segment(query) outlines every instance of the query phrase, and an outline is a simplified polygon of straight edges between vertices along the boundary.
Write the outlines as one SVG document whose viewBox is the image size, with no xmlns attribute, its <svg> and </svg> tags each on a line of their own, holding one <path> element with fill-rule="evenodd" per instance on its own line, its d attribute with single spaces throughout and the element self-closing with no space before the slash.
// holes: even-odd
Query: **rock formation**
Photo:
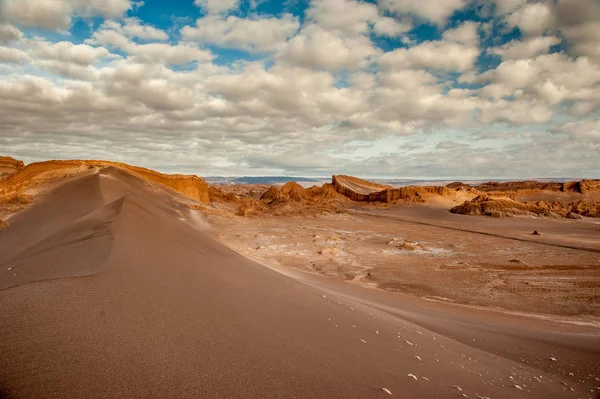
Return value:
<svg viewBox="0 0 600 399">
<path fill-rule="evenodd" d="M 472 215 L 481 215 L 497 217 L 527 216 L 563 217 L 570 218 L 591 217 L 600 217 L 600 202 L 592 200 L 582 200 L 565 203 L 560 201 L 548 202 L 544 201 L 528 202 L 524 202 L 516 201 L 508 197 L 485 194 L 481 194 L 472 200 L 451 208 L 450 212 L 459 214 Z"/>
<path fill-rule="evenodd" d="M 590 180 L 584 179 L 584 180 L 564 182 L 555 182 L 523 181 L 499 182 L 488 182 L 473 186 L 460 182 L 454 182 L 445 186 L 448 188 L 469 187 L 480 192 L 491 193 L 503 193 L 508 196 L 530 193 L 538 191 L 560 192 L 585 194 L 590 193 L 600 193 L 600 180 Z"/>
<path fill-rule="evenodd" d="M 354 201 L 361 202 L 372 202 L 379 201 L 379 193 L 391 187 L 387 186 L 381 185 L 351 176 L 339 175 L 332 175 L 332 184 L 337 192 Z"/>
<path fill-rule="evenodd" d="M 381 185 L 350 176 L 334 175 L 332 178 L 332 184 L 336 191 L 341 194 L 354 201 L 361 202 L 379 202 L 390 203 L 395 201 L 416 202 L 426 202 L 427 196 L 453 196 L 459 190 L 465 190 L 461 187 L 454 189 L 441 186 L 410 186 L 395 188 Z"/>
<path fill-rule="evenodd" d="M 7 177 L 23 168 L 26 165 L 22 161 L 14 159 L 15 158 L 4 156 L 0 156 L 0 179 Z"/>
</svg>

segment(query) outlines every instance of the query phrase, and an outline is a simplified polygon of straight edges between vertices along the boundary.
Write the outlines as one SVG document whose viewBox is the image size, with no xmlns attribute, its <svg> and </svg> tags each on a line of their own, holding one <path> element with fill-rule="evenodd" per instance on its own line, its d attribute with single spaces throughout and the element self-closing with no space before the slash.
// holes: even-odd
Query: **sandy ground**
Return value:
<svg viewBox="0 0 600 399">
<path fill-rule="evenodd" d="M 428 286 L 447 277 L 448 294 L 427 294 L 430 298 L 457 293 L 469 273 L 435 266 L 476 248 L 501 251 L 496 237 L 467 232 L 463 238 L 437 236 L 424 225 L 365 215 L 341 215 L 307 219 L 277 219 L 253 220 L 210 217 L 211 228 L 180 197 L 113 167 L 69 182 L 40 197 L 32 207 L 11 217 L 10 225 L 0 231 L 0 397 L 18 398 L 195 397 L 236 398 L 362 398 L 379 397 L 440 398 L 596 398 L 600 383 L 600 335 L 595 325 L 557 322 L 492 312 L 406 295 L 401 285 L 390 286 L 395 292 L 364 287 L 364 282 L 379 286 L 390 277 L 404 272 L 406 277 L 395 277 L 400 285 L 409 277 Z M 269 261 L 276 252 L 286 254 L 273 269 L 255 262 L 227 247 L 249 240 L 242 251 Z M 519 256 L 531 264 L 541 251 L 525 258 L 527 247 L 542 245 L 512 240 L 519 252 L 495 255 L 502 260 Z M 597 260 L 599 253 L 545 245 L 558 251 L 577 251 L 572 259 Z M 409 240 L 417 249 L 408 254 L 387 241 Z M 325 274 L 339 275 L 360 284 L 352 284 Z M 479 243 L 480 235 L 492 241 Z"/>
<path fill-rule="evenodd" d="M 208 221 L 215 226 L 219 239 L 234 249 L 263 262 L 336 277 L 356 284 L 412 294 L 427 299 L 525 312 L 575 316 L 600 325 L 600 223 L 593 220 L 559 220 L 524 218 L 499 219 L 449 214 L 447 209 L 428 206 L 404 206 L 385 209 L 356 208 L 356 213 L 327 215 L 315 217 L 281 217 L 266 219 L 251 219 L 210 216 Z M 534 230 L 540 232 L 539 236 L 531 235 Z"/>
</svg>

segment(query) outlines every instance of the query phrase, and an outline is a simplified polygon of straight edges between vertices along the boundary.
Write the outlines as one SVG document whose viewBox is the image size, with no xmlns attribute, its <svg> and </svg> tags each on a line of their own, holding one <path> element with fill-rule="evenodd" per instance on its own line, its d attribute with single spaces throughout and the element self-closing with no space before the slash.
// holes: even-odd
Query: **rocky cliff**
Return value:
<svg viewBox="0 0 600 399">
<path fill-rule="evenodd" d="M 432 196 L 454 196 L 457 191 L 464 191 L 465 189 L 461 187 L 454 189 L 441 186 L 410 186 L 395 188 L 381 185 L 353 177 L 340 175 L 338 176 L 334 175 L 332 178 L 332 184 L 336 191 L 341 194 L 354 201 L 361 202 L 382 202 L 389 203 L 394 201 L 425 202 L 427 197 Z"/>
<path fill-rule="evenodd" d="M 332 185 L 338 193 L 354 201 L 361 202 L 375 202 L 380 200 L 380 194 L 381 192 L 390 188 L 389 186 L 380 185 L 369 181 L 350 176 L 340 175 L 332 175 Z"/>
</svg>

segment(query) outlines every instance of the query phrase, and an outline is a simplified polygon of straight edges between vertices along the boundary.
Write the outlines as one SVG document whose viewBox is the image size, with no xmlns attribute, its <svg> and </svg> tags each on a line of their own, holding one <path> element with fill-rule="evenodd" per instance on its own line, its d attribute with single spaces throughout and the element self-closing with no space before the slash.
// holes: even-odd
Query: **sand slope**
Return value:
<svg viewBox="0 0 600 399">
<path fill-rule="evenodd" d="M 477 397 L 506 398 L 526 396 L 543 398 L 590 397 L 590 373 L 598 372 L 595 362 L 568 364 L 579 376 L 567 381 L 555 374 L 487 352 L 463 335 L 460 340 L 440 335 L 399 318 L 398 314 L 360 305 L 257 264 L 228 249 L 203 232 L 183 222 L 177 212 L 194 212 L 184 207 L 178 208 L 172 192 L 156 191 L 140 179 L 119 168 L 110 167 L 60 186 L 13 219 L 8 227 L 0 231 L 0 396 L 33 398 L 96 397 L 324 397 L 390 397 L 385 388 L 395 397 Z M 590 357 L 598 355 L 587 347 Z"/>
</svg>

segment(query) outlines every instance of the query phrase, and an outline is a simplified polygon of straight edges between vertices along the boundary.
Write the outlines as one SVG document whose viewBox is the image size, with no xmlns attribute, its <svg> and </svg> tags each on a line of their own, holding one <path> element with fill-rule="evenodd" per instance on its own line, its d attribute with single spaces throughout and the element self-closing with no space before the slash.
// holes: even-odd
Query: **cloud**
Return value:
<svg viewBox="0 0 600 399">
<path fill-rule="evenodd" d="M 88 44 L 105 46 L 109 48 L 119 49 L 124 51 L 137 62 L 152 63 L 161 63 L 169 65 L 183 65 L 192 62 L 205 62 L 213 59 L 212 53 L 208 50 L 202 49 L 192 43 L 182 43 L 172 44 L 155 42 L 139 44 L 130 39 L 130 37 L 140 37 L 140 35 L 160 37 L 161 40 L 163 31 L 148 29 L 152 27 L 141 25 L 136 21 L 128 19 L 123 25 L 113 21 L 109 21 L 103 24 L 100 29 L 93 33 L 92 37 L 86 41 Z"/>
<path fill-rule="evenodd" d="M 413 26 L 411 22 L 407 20 L 398 21 L 397 19 L 388 17 L 378 17 L 374 23 L 373 29 L 376 34 L 381 36 L 385 36 L 394 37 L 407 32 L 411 30 Z"/>
<path fill-rule="evenodd" d="M 444 32 L 442 36 L 445 41 L 453 42 L 465 45 L 474 46 L 478 45 L 479 37 L 478 33 L 479 23 L 468 21 L 453 29 L 449 29 Z"/>
<path fill-rule="evenodd" d="M 421 68 L 452 72 L 465 72 L 471 69 L 480 53 L 477 44 L 477 36 L 476 25 L 472 23 L 465 23 L 457 28 L 445 31 L 443 35 L 443 40 L 437 41 L 427 41 L 412 47 L 405 48 L 401 48 L 386 53 L 379 58 L 379 62 L 384 68 L 391 69 Z"/>
<path fill-rule="evenodd" d="M 169 37 L 165 31 L 156 28 L 149 25 L 144 24 L 137 18 L 127 18 L 123 27 L 122 25 L 122 31 L 124 35 L 130 38 L 137 38 L 143 40 L 153 40 L 164 41 L 168 39 Z"/>
<path fill-rule="evenodd" d="M 529 3 L 518 9 L 506 18 L 509 25 L 519 28 L 522 33 L 526 35 L 533 36 L 540 35 L 549 29 L 553 27 L 555 21 L 553 11 L 552 5 L 540 2 L 533 3 Z"/>
<path fill-rule="evenodd" d="M 8 44 L 17 41 L 22 37 L 22 33 L 18 29 L 11 25 L 7 24 L 0 24 L 0 44 Z"/>
<path fill-rule="evenodd" d="M 20 50 L 3 46 L 0 46 L 0 62 L 11 63 L 19 63 L 23 61 L 29 60 L 30 58 L 28 54 Z"/>
<path fill-rule="evenodd" d="M 556 53 L 555 54 L 541 55 L 531 59 L 523 59 L 504 61 L 494 70 L 487 71 L 476 79 L 481 82 L 490 81 L 480 91 L 483 96 L 498 99 L 503 97 L 512 96 L 528 97 L 533 102 L 542 102 L 550 105 L 554 105 L 566 100 L 575 101 L 589 101 L 596 102 L 598 97 L 594 95 L 595 90 L 589 88 L 597 87 L 600 83 L 600 66 L 591 62 L 586 58 L 571 59 L 564 54 Z"/>
<path fill-rule="evenodd" d="M 290 14 L 284 14 L 281 18 L 256 16 L 245 18 L 239 18 L 235 16 L 224 17 L 213 15 L 198 19 L 195 27 L 187 26 L 181 29 L 181 33 L 184 38 L 204 43 L 216 44 L 225 47 L 230 47 L 242 49 L 254 52 L 271 52 L 283 46 L 288 38 L 295 34 L 299 27 L 299 20 Z"/>
<path fill-rule="evenodd" d="M 108 50 L 102 47 L 94 47 L 84 44 L 80 44 L 76 45 L 71 42 L 64 41 L 53 43 L 48 42 L 44 40 L 28 40 L 23 44 L 35 58 L 60 61 L 77 64 L 84 66 L 94 64 L 109 54 Z"/>
<path fill-rule="evenodd" d="M 597 114 L 600 110 L 599 5 L 595 0 L 543 1 L 507 0 L 488 2 L 482 0 L 402 1 L 313 0 L 303 15 L 265 13 L 265 7 L 247 9 L 235 1 L 196 1 L 201 16 L 190 27 L 166 18 L 152 24 L 144 20 L 130 1 L 36 0 L 4 1 L 2 11 L 10 11 L 0 26 L 0 148 L 29 160 L 71 157 L 109 158 L 175 172 L 206 174 L 269 174 L 276 173 L 329 174 L 333 169 L 361 175 L 366 170 L 388 175 L 462 177 L 493 173 L 504 178 L 528 170 L 533 175 L 596 175 L 599 147 Z M 433 41 L 418 28 L 436 23 L 439 37 Z M 78 18 L 86 18 L 91 31 L 69 28 Z M 515 26 L 523 33 L 507 43 L 505 34 Z M 497 55 L 502 61 L 488 63 L 481 53 Z M 479 14 L 454 12 L 473 6 Z M 63 36 L 30 27 L 60 30 Z"/>
<path fill-rule="evenodd" d="M 527 0 L 495 0 L 495 4 L 498 14 L 503 15 L 510 13 L 521 7 L 526 4 L 527 4 Z"/>
<path fill-rule="evenodd" d="M 488 52 L 499 55 L 504 60 L 528 59 L 543 54 L 547 54 L 552 46 L 560 44 L 561 40 L 554 36 L 542 36 L 540 37 L 528 38 L 523 41 L 517 40 L 513 40 L 499 47 L 489 49 Z"/>
<path fill-rule="evenodd" d="M 411 14 L 430 20 L 435 23 L 442 24 L 456 11 L 463 9 L 467 4 L 467 0 L 379 0 L 379 6 L 395 14 Z"/>
<path fill-rule="evenodd" d="M 0 5 L 0 15 L 10 22 L 52 30 L 67 30 L 71 24 L 72 16 L 77 15 L 88 18 L 89 17 L 100 16 L 108 18 L 119 17 L 134 6 L 133 2 L 129 0 L 4 0 Z"/>
<path fill-rule="evenodd" d="M 287 63 L 308 68 L 321 68 L 333 71 L 344 69 L 356 69 L 365 66 L 368 59 L 380 53 L 366 36 L 358 35 L 346 36 L 326 30 L 315 24 L 304 27 L 298 35 L 293 38 L 280 54 L 280 60 Z"/>
<path fill-rule="evenodd" d="M 194 4 L 199 7 L 206 11 L 206 12 L 210 14 L 214 14 L 226 12 L 237 7 L 239 0 L 194 0 Z"/>
<path fill-rule="evenodd" d="M 555 10 L 555 16 L 557 27 L 565 37 L 570 45 L 570 52 L 577 56 L 586 56 L 594 59 L 600 62 L 600 28 L 598 22 L 600 19 L 600 3 L 594 0 L 573 0 L 569 1 L 561 0 L 557 3 Z"/>
</svg>

